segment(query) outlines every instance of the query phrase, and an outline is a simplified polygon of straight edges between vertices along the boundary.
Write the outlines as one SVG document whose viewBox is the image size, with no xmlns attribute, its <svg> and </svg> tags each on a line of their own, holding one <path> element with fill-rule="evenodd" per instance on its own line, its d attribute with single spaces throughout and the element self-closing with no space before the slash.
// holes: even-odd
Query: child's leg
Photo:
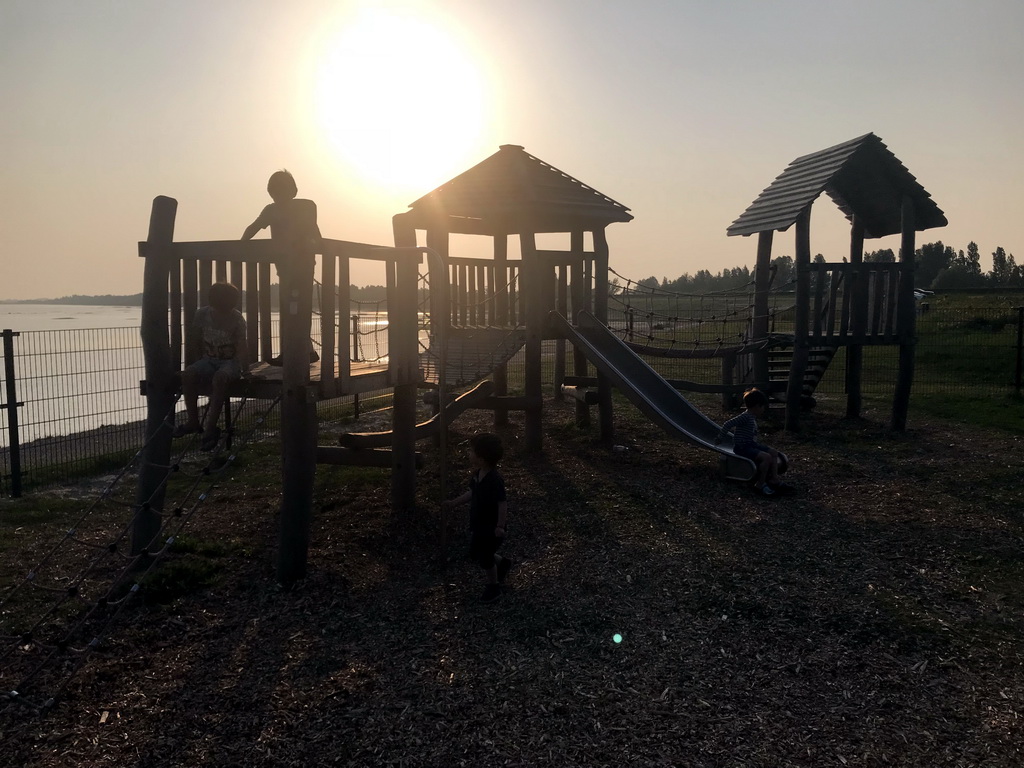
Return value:
<svg viewBox="0 0 1024 768">
<path fill-rule="evenodd" d="M 761 450 L 756 457 L 757 475 L 755 481 L 755 485 L 759 488 L 765 484 L 769 476 L 770 469 L 770 465 L 772 461 L 771 455 Z"/>
<path fill-rule="evenodd" d="M 768 453 L 770 458 L 767 477 L 767 481 L 771 484 L 778 484 L 780 481 L 780 476 L 778 472 L 779 460 L 779 452 L 775 449 L 769 448 Z"/>
<path fill-rule="evenodd" d="M 233 370 L 222 367 L 216 371 L 212 378 L 211 391 L 204 427 L 206 433 L 211 434 L 216 428 L 227 394 L 227 389 L 231 382 L 238 378 Z"/>
<path fill-rule="evenodd" d="M 198 402 L 198 383 L 199 373 L 194 366 L 189 366 L 182 373 L 182 392 L 185 403 L 187 416 L 187 421 L 186 428 L 189 428 L 198 430 L 201 426 L 199 417 Z"/>
</svg>

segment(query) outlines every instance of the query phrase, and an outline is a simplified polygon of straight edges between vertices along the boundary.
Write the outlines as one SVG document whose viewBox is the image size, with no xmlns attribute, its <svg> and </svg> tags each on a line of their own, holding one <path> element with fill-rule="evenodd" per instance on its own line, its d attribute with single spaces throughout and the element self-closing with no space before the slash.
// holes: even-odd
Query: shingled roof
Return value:
<svg viewBox="0 0 1024 768">
<path fill-rule="evenodd" d="M 628 222 L 633 218 L 626 207 L 552 166 L 531 155 L 518 145 L 502 145 L 498 152 L 412 203 L 409 211 L 401 215 L 414 226 L 423 229 L 438 226 L 455 233 L 500 235 L 521 232 L 567 232 L 576 229 L 591 229 L 615 222 Z"/>
<path fill-rule="evenodd" d="M 876 238 L 901 232 L 902 196 L 909 195 L 914 203 L 916 231 L 945 226 L 947 220 L 930 195 L 875 134 L 868 134 L 794 160 L 727 229 L 727 235 L 747 235 L 772 230 L 785 231 L 795 222 L 802 210 L 825 191 L 849 220 L 856 216 L 864 225 L 865 237 Z"/>
</svg>

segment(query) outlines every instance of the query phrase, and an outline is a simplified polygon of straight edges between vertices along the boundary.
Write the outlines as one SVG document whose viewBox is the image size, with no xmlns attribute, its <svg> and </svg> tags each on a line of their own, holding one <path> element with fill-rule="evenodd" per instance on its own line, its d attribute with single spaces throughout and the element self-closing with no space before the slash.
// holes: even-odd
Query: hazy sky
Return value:
<svg viewBox="0 0 1024 768">
<path fill-rule="evenodd" d="M 1019 0 L 736 0 L 422 0 L 418 2 L 359 2 L 351 0 L 0 0 L 0 211 L 0 299 L 140 292 L 143 272 L 135 243 L 146 236 L 151 200 L 161 194 L 178 198 L 177 240 L 236 239 L 267 202 L 266 177 L 281 167 L 293 171 L 302 196 L 316 200 L 325 237 L 391 244 L 391 216 L 427 192 L 511 142 L 631 208 L 635 221 L 609 227 L 612 268 L 634 279 L 753 264 L 756 240 L 726 237 L 725 229 L 794 158 L 870 132 L 877 134 L 928 190 L 949 219 L 949 226 L 919 234 L 918 243 L 940 240 L 961 250 L 972 239 L 980 245 L 985 270 L 996 245 L 1024 260 L 1020 220 L 1024 193 L 1024 45 L 1024 3 Z M 837 261 L 846 254 L 848 227 L 831 202 L 822 196 L 811 215 L 812 251 Z M 776 236 L 775 254 L 793 253 L 792 231 Z M 353 283 L 383 282 L 377 273 L 353 271 Z M 867 248 L 898 247 L 897 237 L 867 242 Z"/>
</svg>

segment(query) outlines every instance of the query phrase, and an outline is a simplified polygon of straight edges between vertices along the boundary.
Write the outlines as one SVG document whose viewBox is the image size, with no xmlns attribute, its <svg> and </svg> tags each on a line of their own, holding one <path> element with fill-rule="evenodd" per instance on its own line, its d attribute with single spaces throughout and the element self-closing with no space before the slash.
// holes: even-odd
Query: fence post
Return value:
<svg viewBox="0 0 1024 768">
<path fill-rule="evenodd" d="M 1015 373 L 1015 392 L 1020 397 L 1022 388 L 1022 372 L 1024 372 L 1024 305 L 1017 308 L 1018 315 L 1017 322 L 1016 366 Z"/>
<path fill-rule="evenodd" d="M 5 328 L 2 333 L 3 337 L 3 347 L 8 420 L 9 446 L 9 456 L 11 472 L 11 495 L 16 498 L 20 497 L 22 492 L 21 478 L 20 445 L 17 410 L 23 403 L 17 402 L 14 360 L 13 338 L 21 334 Z M 1019 356 L 1018 358 L 1018 393 L 1020 376 Z"/>
</svg>

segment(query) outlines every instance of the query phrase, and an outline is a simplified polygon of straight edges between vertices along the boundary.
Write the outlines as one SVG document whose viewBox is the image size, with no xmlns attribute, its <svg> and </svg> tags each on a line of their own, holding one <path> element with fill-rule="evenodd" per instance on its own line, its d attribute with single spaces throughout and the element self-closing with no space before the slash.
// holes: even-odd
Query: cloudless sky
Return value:
<svg viewBox="0 0 1024 768">
<path fill-rule="evenodd" d="M 755 239 L 726 237 L 725 229 L 794 158 L 870 132 L 877 134 L 931 194 L 951 224 L 918 234 L 918 244 L 939 240 L 960 250 L 977 241 L 985 270 L 997 245 L 1024 261 L 1020 211 L 1024 200 L 1024 45 L 1024 4 L 1018 0 L 717 0 L 517 0 L 513 3 L 467 0 L 360 1 L 356 0 L 1 0 L 0 13 L 0 299 L 141 292 L 142 268 L 135 244 L 146 236 L 151 199 L 161 193 L 179 200 L 176 240 L 236 239 L 267 202 L 266 177 L 281 167 L 294 172 L 301 196 L 316 200 L 325 237 L 391 245 L 391 217 L 419 197 L 511 142 L 629 207 L 636 220 L 608 228 L 612 267 L 629 278 L 664 277 L 754 263 Z M 812 251 L 837 261 L 847 253 L 848 224 L 824 195 L 811 214 Z M 776 236 L 775 254 L 793 253 L 791 231 Z M 384 276 L 355 269 L 353 283 L 381 283 Z M 866 248 L 899 247 L 894 237 L 868 241 Z"/>
</svg>

